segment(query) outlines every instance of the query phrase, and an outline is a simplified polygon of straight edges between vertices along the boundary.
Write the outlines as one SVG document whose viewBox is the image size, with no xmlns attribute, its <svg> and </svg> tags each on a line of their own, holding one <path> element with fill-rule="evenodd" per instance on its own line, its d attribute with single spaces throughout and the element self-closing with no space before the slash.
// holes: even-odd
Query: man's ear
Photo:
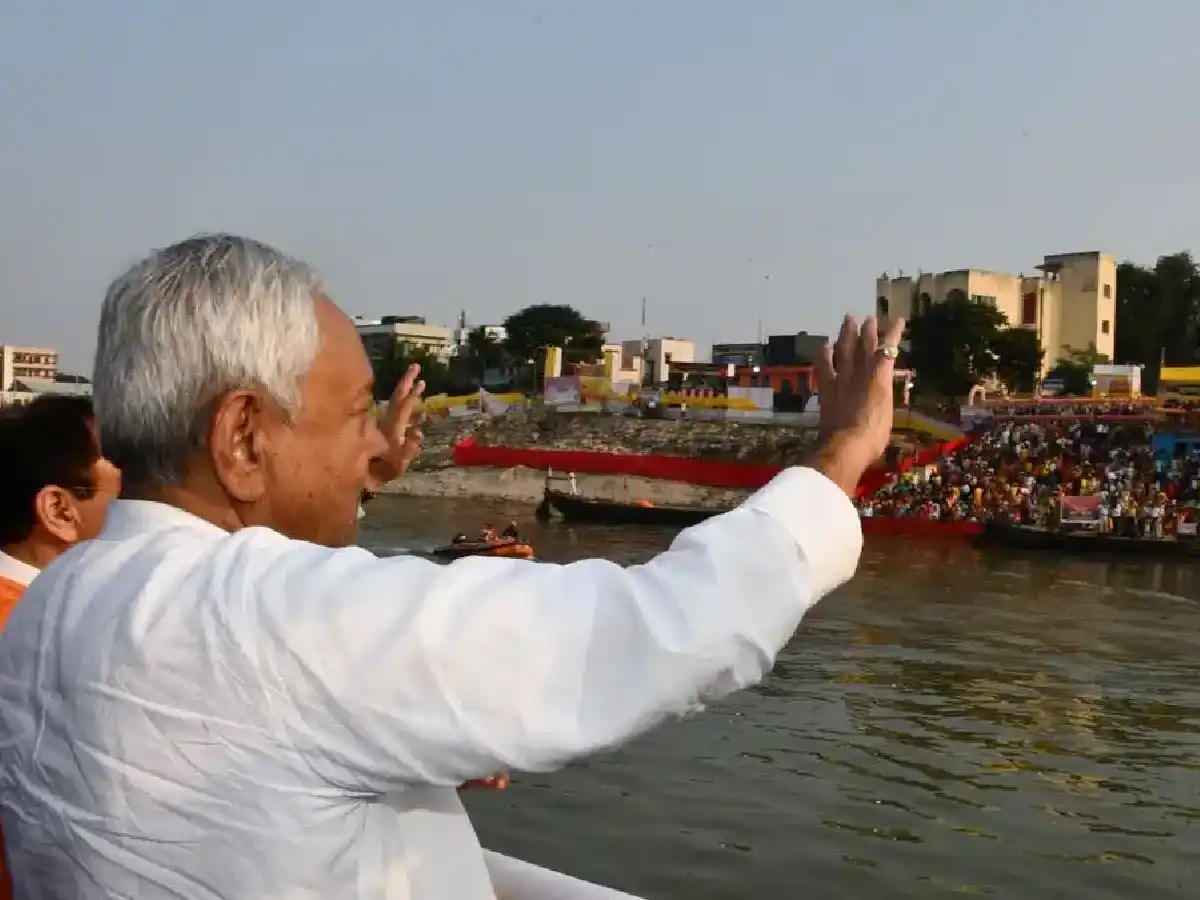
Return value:
<svg viewBox="0 0 1200 900">
<path fill-rule="evenodd" d="M 35 513 L 39 527 L 65 545 L 70 546 L 79 541 L 80 527 L 78 512 L 73 495 L 65 488 L 55 485 L 49 485 L 41 489 L 35 497 Z"/>
<path fill-rule="evenodd" d="M 209 438 L 209 450 L 215 476 L 230 498 L 242 503 L 253 503 L 261 499 L 266 490 L 265 447 L 268 412 L 261 397 L 253 391 L 241 390 L 228 393 L 219 398 L 214 408 Z"/>
</svg>

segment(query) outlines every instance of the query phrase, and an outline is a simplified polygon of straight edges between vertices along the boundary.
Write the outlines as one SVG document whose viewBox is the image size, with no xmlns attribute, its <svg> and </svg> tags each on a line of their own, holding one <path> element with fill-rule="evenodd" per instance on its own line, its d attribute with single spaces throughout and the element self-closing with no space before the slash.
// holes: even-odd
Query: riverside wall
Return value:
<svg viewBox="0 0 1200 900">
<path fill-rule="evenodd" d="M 534 503 L 541 500 L 546 473 L 518 466 L 513 468 L 455 467 L 453 451 L 455 444 L 471 438 L 480 445 L 525 449 L 589 451 L 622 454 L 650 454 L 779 466 L 798 463 L 815 438 L 813 429 L 773 424 L 726 421 L 660 420 L 592 413 L 564 413 L 545 411 L 513 412 L 494 418 L 447 418 L 425 422 L 423 451 L 405 477 L 386 487 L 382 493 L 429 497 L 492 498 Z M 714 488 L 674 481 L 630 476 L 580 474 L 576 483 L 585 496 L 627 500 L 645 499 L 655 503 L 725 507 L 735 505 L 750 492 L 746 490 Z"/>
<path fill-rule="evenodd" d="M 791 465 L 800 461 L 816 436 L 813 429 L 776 424 L 723 421 L 646 419 L 595 413 L 558 413 L 546 411 L 530 413 L 511 413 L 492 419 L 447 419 L 426 423 L 424 448 L 413 469 L 419 472 L 453 467 L 453 446 L 471 436 L 481 445 L 550 450 L 576 450 L 626 454 L 650 454 L 768 465 Z"/>
<path fill-rule="evenodd" d="M 425 440 L 422 453 L 406 476 L 385 489 L 385 493 L 414 496 L 495 498 L 536 503 L 541 499 L 546 473 L 519 466 L 511 468 L 455 467 L 453 447 L 468 438 L 483 446 L 672 456 L 770 466 L 786 466 L 800 462 L 816 438 L 813 429 L 773 423 L 725 421 L 643 419 L 592 413 L 543 412 L 511 413 L 492 419 L 480 417 L 436 420 L 424 423 Z M 658 504 L 677 504 L 722 507 L 734 505 L 750 492 L 743 489 L 714 488 L 677 481 L 632 476 L 579 474 L 577 481 L 580 491 L 587 496 L 627 500 L 645 499 Z M 909 451 L 917 445 L 917 439 L 897 433 L 895 441 Z"/>
</svg>

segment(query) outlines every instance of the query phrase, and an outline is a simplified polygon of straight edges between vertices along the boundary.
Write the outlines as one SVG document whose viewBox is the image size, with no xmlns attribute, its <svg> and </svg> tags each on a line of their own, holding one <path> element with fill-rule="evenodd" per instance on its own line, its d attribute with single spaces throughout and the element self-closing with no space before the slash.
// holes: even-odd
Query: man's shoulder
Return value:
<svg viewBox="0 0 1200 900">
<path fill-rule="evenodd" d="M 163 590 L 212 592 L 207 589 L 218 583 L 227 589 L 255 582 L 270 581 L 325 567 L 337 555 L 367 552 L 355 549 L 337 551 L 288 538 L 268 528 L 248 528 L 229 533 L 213 533 L 177 528 L 114 539 L 100 538 L 75 546 L 52 563 L 35 579 L 30 591 L 40 597 L 64 593 L 103 594 L 130 597 Z"/>
<path fill-rule="evenodd" d="M 78 656 L 80 666 L 102 663 L 91 654 L 97 644 L 105 646 L 108 662 L 128 651 L 138 656 L 167 654 L 178 663 L 201 646 L 193 638 L 216 621 L 227 636 L 255 634 L 266 614 L 269 619 L 307 594 L 320 595 L 337 590 L 338 561 L 329 557 L 351 551 L 334 551 L 290 539 L 268 529 L 245 529 L 235 533 L 199 534 L 180 529 L 111 540 L 101 538 L 74 547 L 35 578 L 4 629 L 0 666 L 16 665 L 39 645 L 37 638 L 52 621 L 56 652 Z M 155 641 L 142 640 L 153 629 Z"/>
</svg>

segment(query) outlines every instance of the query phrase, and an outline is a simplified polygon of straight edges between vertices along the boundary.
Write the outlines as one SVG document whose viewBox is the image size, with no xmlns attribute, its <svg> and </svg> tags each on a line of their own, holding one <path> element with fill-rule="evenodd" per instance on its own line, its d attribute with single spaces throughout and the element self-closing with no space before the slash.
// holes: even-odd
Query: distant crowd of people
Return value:
<svg viewBox="0 0 1200 900">
<path fill-rule="evenodd" d="M 1025 417 L 1037 416 L 1068 417 L 1084 418 L 1121 416 L 1128 417 L 1156 416 L 1161 406 L 1152 398 L 1147 401 L 1110 402 L 1101 404 L 1085 400 L 1077 402 L 1057 402 L 1042 400 L 1014 401 L 998 403 L 992 409 L 995 418 Z"/>
<path fill-rule="evenodd" d="M 880 491 L 859 501 L 861 516 L 917 517 L 934 520 L 983 522 L 993 520 L 1053 527 L 1094 519 L 1095 530 L 1127 536 L 1161 537 L 1195 530 L 1186 526 L 1200 518 L 1200 453 L 1193 444 L 1156 454 L 1152 445 L 1156 422 L 1108 421 L 1101 418 L 1077 419 L 1064 412 L 1056 420 L 1035 422 L 995 419 L 961 449 L 930 465 L 898 474 Z M 1118 404 L 1108 409 L 1140 409 L 1140 404 Z"/>
</svg>

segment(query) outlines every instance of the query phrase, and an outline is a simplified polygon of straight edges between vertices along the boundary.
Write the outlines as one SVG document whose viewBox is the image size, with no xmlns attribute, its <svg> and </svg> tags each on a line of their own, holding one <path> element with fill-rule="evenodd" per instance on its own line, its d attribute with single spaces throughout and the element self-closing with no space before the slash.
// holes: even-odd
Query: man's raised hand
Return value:
<svg viewBox="0 0 1200 900">
<path fill-rule="evenodd" d="M 385 415 L 380 423 L 380 428 L 387 442 L 387 448 L 383 455 L 371 461 L 370 470 L 371 482 L 370 489 L 375 490 L 380 486 L 394 480 L 404 474 L 421 449 L 423 435 L 417 423 L 425 382 L 418 380 L 420 365 L 412 364 L 408 368 L 396 387 Z"/>
<path fill-rule="evenodd" d="M 820 410 L 820 434 L 812 465 L 832 480 L 851 497 L 865 469 L 882 455 L 889 442 L 894 412 L 893 385 L 895 367 L 905 323 L 903 319 L 892 320 L 881 342 L 875 317 L 868 317 L 860 328 L 854 317 L 846 316 L 835 345 L 826 345 L 816 367 Z"/>
</svg>

